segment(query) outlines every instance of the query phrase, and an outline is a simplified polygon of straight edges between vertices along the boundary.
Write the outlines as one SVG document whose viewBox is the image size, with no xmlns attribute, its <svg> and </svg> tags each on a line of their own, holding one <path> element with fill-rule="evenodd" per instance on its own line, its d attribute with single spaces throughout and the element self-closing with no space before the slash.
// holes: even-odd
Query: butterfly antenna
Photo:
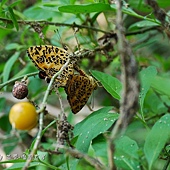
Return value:
<svg viewBox="0 0 170 170">
<path fill-rule="evenodd" d="M 63 48 L 64 48 L 67 52 L 68 48 L 63 42 L 58 29 L 56 29 L 59 37 L 59 39 L 61 43 Z M 55 32 L 56 32 L 56 31 L 55 30 Z"/>
<path fill-rule="evenodd" d="M 90 102 L 85 105 L 89 108 L 90 111 L 95 111 L 93 110 L 94 108 L 94 98 L 90 97 Z"/>
<path fill-rule="evenodd" d="M 77 31 L 78 33 L 78 28 L 73 28 L 74 30 L 74 34 L 77 45 L 77 48 L 79 52 L 80 50 L 80 45 L 78 41 L 78 39 L 76 35 Z"/>
</svg>

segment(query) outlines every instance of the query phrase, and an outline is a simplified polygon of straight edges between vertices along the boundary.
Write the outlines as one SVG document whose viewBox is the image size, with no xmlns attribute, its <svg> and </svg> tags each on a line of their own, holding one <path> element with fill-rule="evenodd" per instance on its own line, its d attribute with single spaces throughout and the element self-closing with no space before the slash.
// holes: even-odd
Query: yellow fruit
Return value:
<svg viewBox="0 0 170 170">
<path fill-rule="evenodd" d="M 9 114 L 9 120 L 12 126 L 17 129 L 22 130 L 29 130 L 35 127 L 37 123 L 38 117 L 38 115 L 37 115 L 35 107 L 29 102 L 19 102 L 12 106 L 12 107 Z"/>
</svg>

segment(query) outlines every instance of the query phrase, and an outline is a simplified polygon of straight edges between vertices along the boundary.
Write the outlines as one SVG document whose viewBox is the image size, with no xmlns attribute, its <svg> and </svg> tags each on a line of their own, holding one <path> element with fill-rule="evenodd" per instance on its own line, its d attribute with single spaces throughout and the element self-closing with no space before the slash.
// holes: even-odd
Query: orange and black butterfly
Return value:
<svg viewBox="0 0 170 170">
<path fill-rule="evenodd" d="M 70 105 L 73 113 L 75 114 L 81 110 L 87 102 L 89 98 L 93 91 L 97 88 L 97 84 L 93 77 L 89 76 L 82 70 L 77 66 L 72 63 L 69 63 L 68 65 L 63 71 L 56 79 L 57 87 L 64 87 L 67 94 L 67 98 Z M 35 65 L 40 71 L 39 73 L 39 77 L 43 79 L 46 79 L 47 82 L 49 82 L 53 75 L 60 70 L 62 66 L 66 63 L 69 57 L 69 53 L 64 49 L 50 45 L 41 45 L 39 46 L 34 46 L 30 47 L 27 51 L 28 55 Z M 74 69 L 78 72 L 79 72 L 80 75 L 78 75 L 74 74 Z"/>
<path fill-rule="evenodd" d="M 62 66 L 66 63 L 69 57 L 69 54 L 65 49 L 57 47 L 50 45 L 41 45 L 39 46 L 33 46 L 29 48 L 28 49 L 27 51 L 28 55 L 37 68 L 40 70 L 40 76 L 45 76 L 49 79 L 51 79 L 54 74 L 60 70 Z M 60 87 L 65 87 L 67 83 L 69 76 L 74 74 L 73 63 L 69 63 L 68 65 L 63 71 L 56 79 L 57 86 Z"/>
<path fill-rule="evenodd" d="M 71 107 L 72 112 L 75 114 L 79 112 L 84 106 L 87 102 L 89 98 L 93 91 L 93 90 L 97 89 L 97 84 L 93 77 L 86 75 L 87 76 L 82 75 L 78 75 L 74 74 L 75 75 L 71 75 L 65 88 L 65 90 L 67 94 L 67 99 Z"/>
</svg>

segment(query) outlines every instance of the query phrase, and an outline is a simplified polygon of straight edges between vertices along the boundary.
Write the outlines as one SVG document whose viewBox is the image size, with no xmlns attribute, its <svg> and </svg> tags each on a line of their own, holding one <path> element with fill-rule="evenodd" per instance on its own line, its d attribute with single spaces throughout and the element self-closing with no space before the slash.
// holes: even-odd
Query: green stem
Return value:
<svg viewBox="0 0 170 170">
<path fill-rule="evenodd" d="M 56 170 L 60 170 L 60 169 L 46 162 L 44 162 L 39 159 L 39 162 L 43 164 L 49 168 L 52 169 Z"/>
<path fill-rule="evenodd" d="M 21 79 L 25 77 L 29 77 L 37 75 L 39 72 L 35 72 L 31 73 L 17 77 L 7 81 L 1 84 L 0 85 L 0 90 L 5 86 L 16 81 Z"/>
<path fill-rule="evenodd" d="M 63 71 L 68 65 L 70 61 L 70 57 L 67 61 L 57 73 L 54 73 L 56 74 L 52 77 L 47 89 L 43 99 L 41 107 L 37 112 L 38 113 L 40 113 L 39 118 L 39 129 L 34 145 L 30 154 L 32 158 L 34 156 L 38 148 L 38 146 L 40 142 L 42 136 L 43 128 L 43 124 L 44 112 L 46 105 L 47 98 L 50 92 L 50 90 L 54 81 L 57 76 L 63 72 Z M 23 168 L 22 169 L 22 170 L 26 170 L 29 166 L 30 162 L 32 161 L 31 159 L 27 159 L 25 164 Z"/>
</svg>

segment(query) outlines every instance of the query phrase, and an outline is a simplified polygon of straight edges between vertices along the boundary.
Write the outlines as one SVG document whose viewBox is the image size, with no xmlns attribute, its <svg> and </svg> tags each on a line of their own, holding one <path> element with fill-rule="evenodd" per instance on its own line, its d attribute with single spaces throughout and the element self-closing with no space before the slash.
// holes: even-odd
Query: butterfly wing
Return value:
<svg viewBox="0 0 170 170">
<path fill-rule="evenodd" d="M 97 86 L 93 78 L 90 76 L 89 76 L 74 75 L 70 77 L 67 85 L 65 89 L 65 90 L 67 94 L 67 98 L 70 105 L 73 113 L 75 114 L 81 110 L 87 102 L 94 89 L 96 89 Z"/>
<path fill-rule="evenodd" d="M 28 48 L 27 52 L 29 57 L 38 69 L 43 72 L 50 78 L 57 72 L 61 69 L 61 68 L 67 61 L 69 57 L 69 53 L 65 50 L 61 48 L 50 45 L 42 45 L 38 46 L 33 46 L 29 48 Z M 74 64 L 70 63 L 67 68 L 63 70 L 62 74 L 56 80 L 60 85 L 58 86 L 65 86 L 67 83 L 68 77 L 74 73 L 73 66 L 73 65 Z"/>
</svg>

